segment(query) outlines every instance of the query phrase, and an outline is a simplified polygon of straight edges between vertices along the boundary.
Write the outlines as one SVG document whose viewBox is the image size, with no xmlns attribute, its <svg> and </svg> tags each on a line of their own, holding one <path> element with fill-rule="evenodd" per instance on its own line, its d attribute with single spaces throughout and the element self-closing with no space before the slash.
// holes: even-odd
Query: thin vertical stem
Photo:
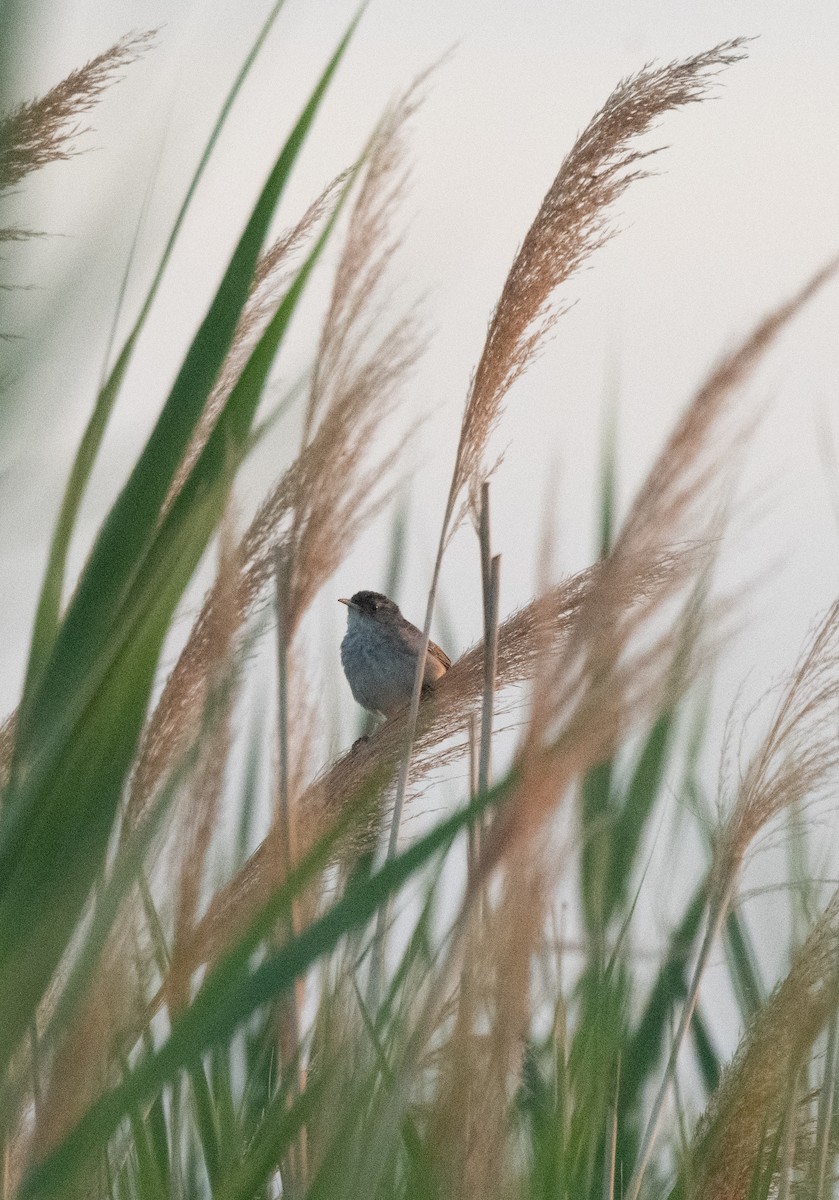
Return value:
<svg viewBox="0 0 839 1200">
<path fill-rule="evenodd" d="M 40 1081 L 40 1065 L 39 1036 L 36 1016 L 32 1019 L 30 1030 L 32 1083 L 33 1106 L 36 1126 L 40 1120 L 42 1096 Z"/>
<path fill-rule="evenodd" d="M 785 1118 L 784 1137 L 781 1155 L 777 1200 L 789 1200 L 791 1192 L 797 1130 L 796 1113 L 798 1097 L 799 1081 L 797 1077 L 792 1082 Z"/>
<path fill-rule="evenodd" d="M 607 1112 L 607 1123 L 604 1150 L 603 1194 L 603 1200 L 614 1200 L 617 1133 L 617 1120 L 620 1079 L 620 1058 L 616 1067 L 614 1097 Z"/>
<path fill-rule="evenodd" d="M 448 532 L 454 509 L 456 494 L 453 486 L 450 490 L 442 526 L 427 603 L 422 639 L 419 650 L 410 705 L 408 714 L 403 755 L 401 760 L 391 819 L 386 857 L 388 861 L 395 857 L 397 846 L 414 742 L 416 737 L 419 710 L 430 638 L 430 630 Z M 376 926 L 372 948 L 368 994 L 368 1010 L 374 1015 L 378 1007 L 384 963 L 386 933 L 389 917 L 389 899 L 378 910 Z"/>
<path fill-rule="evenodd" d="M 495 684 L 497 668 L 500 574 L 500 557 L 493 558 L 491 544 L 490 499 L 489 483 L 485 480 L 481 487 L 481 502 L 478 531 L 481 563 L 484 646 L 484 675 L 482 700 L 481 733 L 477 792 L 482 793 L 488 789 L 491 772 L 491 755 Z M 475 832 L 476 854 L 479 858 L 485 819 L 480 822 Z"/>
<path fill-rule="evenodd" d="M 481 732 L 478 787 L 481 794 L 487 791 L 491 772 L 491 755 L 495 684 L 497 671 L 500 575 L 500 554 L 491 559 L 488 603 L 484 604 L 487 621 L 484 639 L 484 681 L 482 703 Z"/>
<path fill-rule="evenodd" d="M 469 800 L 473 802 L 478 794 L 479 787 L 478 780 L 478 743 L 475 716 L 471 712 L 468 719 Z M 479 852 L 479 828 L 476 822 L 469 826 L 467 833 L 467 872 L 468 886 L 471 886 L 477 865 Z"/>
<path fill-rule="evenodd" d="M 279 753 L 277 803 L 277 817 L 280 827 L 280 853 L 283 874 L 286 878 L 292 868 L 293 856 L 291 841 L 291 821 L 289 791 L 288 670 L 288 597 L 289 575 L 288 564 L 283 547 L 277 546 L 275 561 L 275 598 L 277 638 L 278 722 L 278 749 Z"/>
<path fill-rule="evenodd" d="M 679 1052 L 689 1027 L 698 999 L 701 980 L 709 958 L 712 947 L 718 936 L 727 913 L 734 884 L 732 880 L 723 896 L 711 903 L 705 936 L 699 954 L 665 1071 L 643 1137 L 636 1164 L 623 1200 L 638 1200 L 641 1185 L 657 1139 L 665 1102 L 676 1069 Z"/>
<path fill-rule="evenodd" d="M 275 603 L 277 628 L 278 726 L 278 768 L 276 818 L 278 829 L 282 879 L 288 878 L 296 862 L 296 829 L 290 794 L 288 698 L 288 646 L 289 642 L 288 605 L 290 574 L 288 560 L 282 547 L 278 547 L 275 560 Z M 301 1015 L 304 998 L 304 979 L 296 980 L 288 996 L 281 1002 L 279 1012 L 279 1045 L 282 1069 L 295 1071 L 289 1094 L 290 1105 L 302 1094 L 306 1084 L 305 1068 L 302 1059 L 301 1030 Z M 305 1193 L 307 1174 L 307 1149 L 305 1125 L 290 1150 L 284 1174 L 284 1190 L 292 1197 Z M 299 930 L 299 916 L 297 906 L 293 901 L 285 934 L 290 940 Z"/>
<path fill-rule="evenodd" d="M 814 1200 L 823 1200 L 827 1175 L 830 1136 L 835 1100 L 837 1061 L 839 1057 L 839 1018 L 835 1013 L 828 1032 L 823 1084 L 819 1094 L 815 1156 L 815 1175 L 813 1191 Z"/>
<path fill-rule="evenodd" d="M 483 622 L 485 635 L 491 624 L 489 607 L 491 590 L 491 541 L 490 520 L 489 481 L 484 481 L 481 486 L 481 502 L 478 533 L 481 559 L 481 569 L 483 612 Z"/>
<path fill-rule="evenodd" d="M 422 640 L 419 651 L 408 717 L 405 742 L 405 748 L 401 762 L 394 802 L 386 859 L 391 860 L 396 854 L 401 817 L 410 769 L 411 756 L 416 735 L 419 710 L 430 638 L 430 633 L 448 531 L 454 505 L 454 496 L 450 495 L 442 528 L 427 603 Z"/>
</svg>

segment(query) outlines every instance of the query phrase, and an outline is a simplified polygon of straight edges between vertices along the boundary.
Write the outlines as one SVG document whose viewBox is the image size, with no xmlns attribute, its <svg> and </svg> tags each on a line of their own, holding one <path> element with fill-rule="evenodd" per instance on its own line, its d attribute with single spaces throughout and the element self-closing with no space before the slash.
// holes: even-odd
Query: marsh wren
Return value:
<svg viewBox="0 0 839 1200">
<path fill-rule="evenodd" d="M 396 604 L 384 595 L 373 591 L 359 591 L 349 599 L 339 599 L 348 609 L 347 630 L 341 644 L 341 662 L 354 698 L 365 709 L 389 717 L 410 702 L 423 635 L 419 629 L 404 618 Z M 450 658 L 434 643 L 429 641 L 424 674 L 423 691 L 430 689 L 451 666 Z"/>
</svg>

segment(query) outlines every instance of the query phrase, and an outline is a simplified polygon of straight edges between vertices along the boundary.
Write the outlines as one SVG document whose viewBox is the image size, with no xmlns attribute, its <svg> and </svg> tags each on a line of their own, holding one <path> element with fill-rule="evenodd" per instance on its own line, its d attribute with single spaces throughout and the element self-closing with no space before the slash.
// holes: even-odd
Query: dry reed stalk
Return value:
<svg viewBox="0 0 839 1200">
<path fill-rule="evenodd" d="M 374 462 L 370 453 L 378 428 L 398 403 L 399 393 L 420 352 L 422 343 L 414 313 L 393 321 L 384 335 L 371 342 L 371 325 L 383 302 L 378 288 L 395 245 L 386 235 L 404 184 L 401 162 L 401 126 L 415 108 L 411 95 L 397 107 L 373 143 L 350 221 L 343 261 L 351 261 L 354 275 L 340 267 L 341 286 L 327 316 L 322 348 L 331 366 L 316 373 L 310 410 L 318 425 L 299 455 L 262 504 L 239 545 L 240 567 L 235 599 L 241 625 L 245 623 L 271 580 L 277 549 L 281 546 L 291 568 L 287 617 L 290 644 L 308 605 L 383 503 L 399 449 Z M 207 691 L 207 668 L 215 593 L 211 589 L 145 731 L 132 784 L 129 808 L 130 826 L 142 819 L 168 766 L 193 739 Z"/>
<path fill-rule="evenodd" d="M 5 787 L 8 781 L 11 762 L 14 749 L 17 721 L 17 711 L 15 710 L 7 716 L 0 726 L 0 794 Z M 0 796 L 0 804 L 2 801 L 2 796 Z"/>
<path fill-rule="evenodd" d="M 833 1193 L 833 1186 L 835 1150 L 831 1148 L 831 1135 L 835 1103 L 837 1059 L 839 1051 L 839 1027 L 835 1011 L 829 1024 L 822 1085 L 820 1089 L 812 1169 L 813 1180 L 812 1193 L 814 1200 L 823 1200 L 829 1179 L 831 1196 Z"/>
<path fill-rule="evenodd" d="M 385 117 L 372 142 L 338 267 L 322 332 L 304 421 L 303 446 L 283 552 L 289 564 L 288 623 L 292 635 L 317 591 L 338 566 L 362 528 L 390 495 L 378 482 L 387 475 L 392 455 L 373 463 L 369 452 L 384 422 L 395 409 L 399 391 L 425 348 L 415 308 L 394 320 L 387 314 L 392 302 L 384 289 L 388 269 L 401 245 L 401 235 L 394 232 L 397 212 L 407 186 L 405 127 L 419 104 L 417 81 Z"/>
<path fill-rule="evenodd" d="M 784 1138 L 779 1163 L 779 1176 L 777 1196 L 777 1200 L 790 1200 L 798 1129 L 797 1115 L 798 1099 L 800 1088 L 800 1079 L 795 1079 L 789 1089 L 789 1096 L 784 1117 L 785 1125 Z"/>
<path fill-rule="evenodd" d="M 294 259 L 315 228 L 334 205 L 338 192 L 347 179 L 345 172 L 331 182 L 292 228 L 280 236 L 261 256 L 256 265 L 248 297 L 238 323 L 227 355 L 164 503 L 161 516 L 165 516 L 204 447 L 225 403 L 237 382 L 252 352 L 275 312 L 292 280 Z"/>
<path fill-rule="evenodd" d="M 136 979 L 132 979 L 130 960 L 125 953 L 118 937 L 112 936 L 100 967 L 80 1009 L 71 1022 L 55 1053 L 38 1110 L 37 1121 L 27 1154 L 30 1162 L 40 1161 L 59 1143 L 112 1080 L 113 1050 L 121 1034 L 136 1024 L 139 1012 Z"/>
<path fill-rule="evenodd" d="M 487 901 L 481 918 L 475 906 L 468 913 L 459 948 L 464 960 L 454 1031 L 442 1057 L 439 1097 L 432 1115 L 430 1144 L 435 1150 L 439 1195 L 475 1200 L 479 1197 L 510 1195 L 509 1156 L 510 1105 L 519 1082 L 522 1052 L 531 1023 L 530 972 L 533 959 L 541 950 L 548 883 L 541 858 L 529 849 L 524 853 L 514 852 L 507 861 L 501 897 L 492 908 Z"/>
<path fill-rule="evenodd" d="M 94 107 L 106 89 L 119 78 L 118 72 L 141 57 L 154 43 L 157 31 L 126 35 L 108 49 L 68 75 L 43 96 L 20 104 L 0 119 L 0 195 L 7 193 L 31 173 L 52 162 L 66 160 L 79 152 L 75 146 L 76 139 L 87 131 L 78 124 L 80 118 Z M 21 230 L 0 230 L 0 240 L 19 237 Z"/>
<path fill-rule="evenodd" d="M 278 703 L 277 707 L 278 755 L 274 820 L 281 855 L 278 865 L 281 882 L 287 880 L 297 863 L 296 814 L 290 784 L 289 665 L 288 597 L 289 587 L 288 559 L 280 549 L 276 559 L 275 586 Z M 293 1072 L 293 1083 L 288 1089 L 288 1103 L 291 1107 L 306 1089 L 306 1070 L 302 1058 L 302 1027 L 305 996 L 305 977 L 296 978 L 288 995 L 280 997 L 277 1004 L 277 1047 L 281 1072 Z M 283 1187 L 291 1197 L 302 1195 L 306 1188 L 308 1177 L 307 1133 L 304 1125 L 298 1136 L 289 1148 L 282 1169 Z M 296 897 L 292 902 L 288 920 L 278 934 L 280 942 L 291 941 L 300 930 L 299 904 Z"/>
<path fill-rule="evenodd" d="M 629 513 L 611 554 L 607 557 L 573 625 L 572 634 L 557 656 L 549 657 L 534 690 L 540 703 L 531 720 L 540 727 L 529 735 L 544 746 L 560 737 L 564 756 L 573 748 L 580 762 L 591 763 L 599 741 L 604 752 L 614 731 L 631 715 L 636 703 L 643 712 L 657 693 L 663 700 L 670 685 L 679 681 L 654 681 L 655 671 L 667 665 L 668 641 L 652 631 L 654 625 L 689 583 L 692 571 L 708 575 L 721 529 L 720 494 L 724 494 L 739 456 L 757 420 L 752 407 L 732 404 L 746 380 L 781 331 L 837 270 L 838 259 L 818 271 L 794 296 L 763 319 L 743 342 L 719 364 L 695 395 L 647 477 Z M 680 566 L 642 596 L 637 583 L 639 564 L 658 561 L 673 547 L 689 548 L 673 558 Z M 636 675 L 625 664 L 639 638 L 649 643 L 642 656 L 646 667 Z M 533 816 L 519 812 L 506 819 L 532 824 Z M 679 642 L 671 637 L 668 649 L 674 653 Z"/>
<path fill-rule="evenodd" d="M 239 566 L 233 534 L 232 516 L 228 513 L 222 526 L 219 542 L 217 576 L 214 590 L 216 598 L 207 640 L 213 657 L 207 664 L 208 699 L 197 765 L 186 788 L 187 798 L 179 807 L 176 832 L 170 840 L 172 861 L 168 874 L 176 876 L 174 921 L 168 1002 L 174 1010 L 189 1003 L 190 971 L 182 968 L 183 947 L 189 944 L 201 902 L 201 887 L 218 816 L 232 736 L 232 712 L 237 694 L 238 668 L 235 660 L 236 638 L 239 626 L 236 592 Z"/>
<path fill-rule="evenodd" d="M 486 472 L 484 459 L 487 443 L 500 417 L 503 402 L 512 384 L 521 376 L 539 352 L 562 310 L 554 301 L 555 294 L 616 231 L 610 223 L 610 211 L 631 184 L 650 173 L 639 165 L 658 151 L 637 149 L 634 145 L 666 113 L 707 98 L 711 82 L 721 69 L 745 58 L 745 39 L 734 39 L 685 60 L 658 67 L 648 66 L 621 81 L 578 139 L 563 162 L 516 257 L 491 320 L 486 343 L 474 375 L 464 415 L 452 487 L 455 494 L 468 484 L 476 507 L 478 487 Z"/>
<path fill-rule="evenodd" d="M 746 1034 L 694 1138 L 690 1200 L 741 1200 L 748 1195 L 758 1153 L 773 1140 L 790 1088 L 812 1045 L 839 1003 L 839 894 L 835 894 L 828 908 L 797 955 L 788 974 L 764 1006 Z"/>
<path fill-rule="evenodd" d="M 714 895 L 718 898 L 732 891 L 746 852 L 759 833 L 791 805 L 810 802 L 825 793 L 839 764 L 839 746 L 835 734 L 839 689 L 839 600 L 826 613 L 787 683 L 768 730 L 740 780 L 736 801 L 723 827 L 715 852 Z"/>
<path fill-rule="evenodd" d="M 745 854 L 759 832 L 791 805 L 813 799 L 824 791 L 839 764 L 839 746 L 834 735 L 839 689 L 839 600 L 830 609 L 794 671 L 767 732 L 740 781 L 737 798 L 724 825 L 715 850 L 706 929 L 664 1075 L 656 1095 L 627 1192 L 627 1200 L 636 1200 L 657 1136 L 669 1086 L 675 1074 L 679 1052 L 697 1001 L 700 984 L 712 947 L 719 934 L 734 895 Z"/>
<path fill-rule="evenodd" d="M 653 153 L 632 148 L 635 140 L 650 130 L 665 112 L 701 100 L 708 94 L 709 82 L 722 68 L 744 58 L 743 39 L 723 43 L 700 55 L 661 67 L 648 67 L 621 82 L 573 146 L 547 194 L 513 264 L 492 317 L 485 345 L 468 393 L 428 598 L 426 613 L 393 812 L 390 846 L 395 847 L 407 786 L 431 624 L 441 568 L 459 496 L 468 487 L 472 511 L 477 513 L 479 488 L 487 473 L 484 462 L 487 443 L 499 420 L 508 390 L 534 360 L 561 311 L 554 301 L 557 291 L 610 236 L 609 211 L 629 185 L 647 173 L 637 165 Z"/>
</svg>

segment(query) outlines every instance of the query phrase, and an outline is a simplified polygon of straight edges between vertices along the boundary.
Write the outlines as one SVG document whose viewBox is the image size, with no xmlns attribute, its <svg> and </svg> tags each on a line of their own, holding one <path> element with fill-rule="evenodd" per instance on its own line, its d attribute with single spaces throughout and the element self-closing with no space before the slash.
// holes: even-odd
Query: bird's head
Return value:
<svg viewBox="0 0 839 1200">
<path fill-rule="evenodd" d="M 354 615 L 360 619 L 368 619 L 376 621 L 386 621 L 394 616 L 399 617 L 400 613 L 398 606 L 386 596 L 377 592 L 364 590 L 355 593 L 350 599 L 340 598 L 339 602 L 346 605 L 349 611 L 348 617 L 351 621 Z"/>
</svg>

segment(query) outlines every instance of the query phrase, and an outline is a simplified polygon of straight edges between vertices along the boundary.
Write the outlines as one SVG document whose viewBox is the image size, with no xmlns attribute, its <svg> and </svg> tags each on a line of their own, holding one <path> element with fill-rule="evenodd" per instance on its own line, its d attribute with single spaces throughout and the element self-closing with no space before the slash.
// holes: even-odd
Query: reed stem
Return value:
<svg viewBox="0 0 839 1200">
<path fill-rule="evenodd" d="M 637 1161 L 623 1200 L 638 1200 L 643 1178 L 650 1161 L 659 1131 L 665 1103 L 676 1070 L 679 1053 L 697 1004 L 701 981 L 713 946 L 720 932 L 727 913 L 734 884 L 733 879 L 722 897 L 710 904 L 706 931 L 694 970 L 663 1078 L 657 1093 L 639 1150 Z"/>
<path fill-rule="evenodd" d="M 288 660 L 289 638 L 288 603 L 290 579 L 290 568 L 283 546 L 278 546 L 275 558 L 275 598 L 277 642 L 278 709 L 277 714 L 278 740 L 278 768 L 276 817 L 280 858 L 281 878 L 287 880 L 296 864 L 296 824 L 290 794 L 288 692 Z M 289 1108 L 297 1101 L 306 1087 L 306 1074 L 302 1056 L 302 1010 L 304 999 L 305 981 L 300 977 L 280 1003 L 278 1015 L 278 1038 L 282 1070 L 294 1072 L 288 1098 Z M 283 1191 L 291 1197 L 303 1196 L 307 1185 L 307 1146 L 306 1129 L 303 1125 L 296 1140 L 290 1148 L 283 1173 Z M 296 936 L 300 927 L 298 905 L 293 901 L 284 935 L 287 941 Z"/>
</svg>

